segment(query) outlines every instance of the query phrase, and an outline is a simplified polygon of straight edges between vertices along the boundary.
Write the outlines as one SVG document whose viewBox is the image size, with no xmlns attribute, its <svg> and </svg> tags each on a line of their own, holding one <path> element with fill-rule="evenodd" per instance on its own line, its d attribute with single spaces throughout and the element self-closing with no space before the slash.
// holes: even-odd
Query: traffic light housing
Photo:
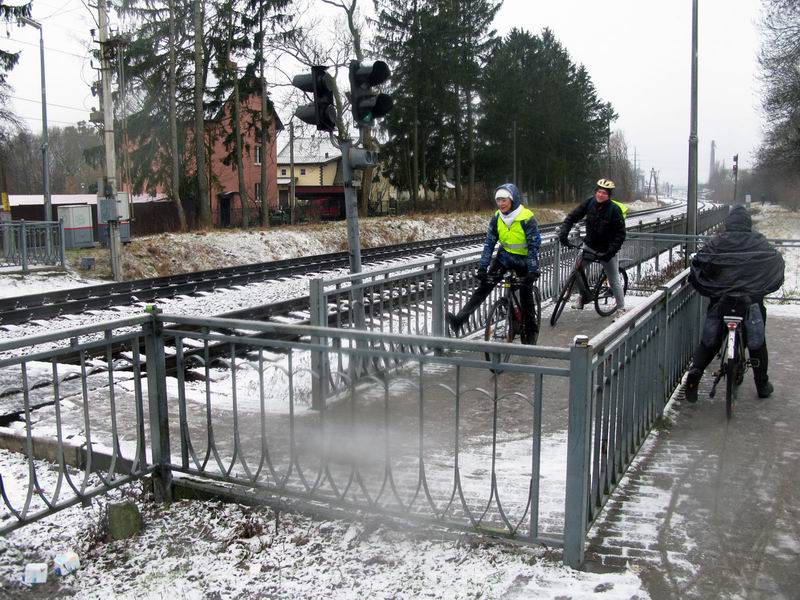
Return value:
<svg viewBox="0 0 800 600">
<path fill-rule="evenodd" d="M 738 175 L 738 154 L 737 154 L 733 156 L 733 165 L 732 170 L 734 175 Z"/>
<path fill-rule="evenodd" d="M 297 108 L 294 114 L 302 121 L 315 126 L 320 131 L 333 131 L 336 127 L 336 110 L 334 100 L 334 84 L 331 77 L 327 72 L 327 67 L 321 66 L 313 66 L 311 73 L 297 75 L 292 79 L 292 84 L 304 92 L 313 96 L 313 103 L 304 105 Z"/>
<path fill-rule="evenodd" d="M 379 93 L 371 88 L 384 82 L 389 78 L 391 73 L 388 65 L 385 61 L 363 62 L 354 60 L 350 62 L 349 73 L 352 112 L 355 123 L 359 127 L 372 127 L 376 119 L 383 117 L 393 108 L 393 99 L 387 94 Z"/>
</svg>

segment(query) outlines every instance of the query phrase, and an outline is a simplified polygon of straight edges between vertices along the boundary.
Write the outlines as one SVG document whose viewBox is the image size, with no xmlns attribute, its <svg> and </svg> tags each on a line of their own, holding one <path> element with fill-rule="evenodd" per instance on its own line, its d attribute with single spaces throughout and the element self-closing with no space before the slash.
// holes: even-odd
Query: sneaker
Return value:
<svg viewBox="0 0 800 600">
<path fill-rule="evenodd" d="M 702 372 L 696 369 L 690 369 L 687 373 L 684 384 L 684 393 L 686 401 L 690 403 L 696 403 L 698 399 L 698 388 L 700 379 L 702 375 Z"/>
<path fill-rule="evenodd" d="M 450 330 L 454 336 L 458 336 L 460 332 L 463 323 L 453 314 L 447 311 L 446 316 L 446 321 L 448 326 Z"/>
<path fill-rule="evenodd" d="M 622 319 L 627 312 L 627 308 L 621 308 L 616 310 L 612 321 L 616 321 Z"/>
<path fill-rule="evenodd" d="M 768 380 L 762 383 L 756 382 L 757 393 L 759 398 L 767 398 L 771 395 L 774 390 L 773 386 Z"/>
<path fill-rule="evenodd" d="M 584 299 L 580 296 L 579 296 L 577 300 L 576 300 L 571 304 L 571 308 L 577 310 L 583 310 L 585 303 Z"/>
</svg>

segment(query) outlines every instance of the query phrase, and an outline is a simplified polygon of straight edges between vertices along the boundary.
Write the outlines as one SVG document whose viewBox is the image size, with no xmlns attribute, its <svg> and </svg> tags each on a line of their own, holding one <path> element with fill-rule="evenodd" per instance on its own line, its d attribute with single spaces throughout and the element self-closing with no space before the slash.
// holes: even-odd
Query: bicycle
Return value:
<svg viewBox="0 0 800 600">
<path fill-rule="evenodd" d="M 512 270 L 502 277 L 502 286 L 505 291 L 504 295 L 493 303 L 489 311 L 484 336 L 485 341 L 512 343 L 516 336 L 523 331 L 524 325 L 523 310 L 519 294 L 522 283 Z M 533 345 L 537 343 L 541 322 L 541 299 L 540 292 L 537 286 L 533 285 L 534 330 L 532 338 Z M 510 357 L 510 352 L 501 356 L 501 362 L 507 362 Z M 493 354 L 486 352 L 486 360 L 491 362 Z"/>
<path fill-rule="evenodd" d="M 585 290 L 589 290 L 590 295 L 589 302 L 593 302 L 597 313 L 601 316 L 606 317 L 612 315 L 617 309 L 612 290 L 608 283 L 605 271 L 602 272 L 593 288 L 589 286 L 584 267 L 584 262 L 599 262 L 597 253 L 584 249 L 577 257 L 572 272 L 562 287 L 553 309 L 550 319 L 551 326 L 555 326 L 572 294 L 579 277 Z M 626 271 L 620 267 L 619 273 L 623 283 L 623 294 L 628 292 L 628 277 Z M 581 249 L 583 245 L 568 243 L 567 248 Z"/>
<path fill-rule="evenodd" d="M 738 390 L 744 379 L 745 373 L 748 367 L 753 366 L 750 359 L 745 358 L 745 351 L 746 347 L 743 318 L 729 314 L 722 317 L 726 332 L 720 352 L 721 359 L 720 367 L 714 374 L 714 378 L 709 397 L 715 398 L 717 385 L 724 376 L 726 380 L 726 415 L 728 419 L 732 418 Z"/>
</svg>

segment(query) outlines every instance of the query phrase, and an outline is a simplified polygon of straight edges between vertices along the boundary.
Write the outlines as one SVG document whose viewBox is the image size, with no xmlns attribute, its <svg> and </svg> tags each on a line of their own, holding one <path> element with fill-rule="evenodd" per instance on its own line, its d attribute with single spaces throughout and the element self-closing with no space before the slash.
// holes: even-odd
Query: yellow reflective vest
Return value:
<svg viewBox="0 0 800 600">
<path fill-rule="evenodd" d="M 496 212 L 497 218 L 497 224 L 498 238 L 501 245 L 504 250 L 509 253 L 523 256 L 527 256 L 528 252 L 528 248 L 526 236 L 521 223 L 534 217 L 533 211 L 523 206 L 516 216 L 510 227 L 506 225 L 499 210 Z"/>
<path fill-rule="evenodd" d="M 628 208 L 624 203 L 611 199 L 613 200 L 611 201 L 621 209 L 623 218 L 627 218 Z"/>
</svg>

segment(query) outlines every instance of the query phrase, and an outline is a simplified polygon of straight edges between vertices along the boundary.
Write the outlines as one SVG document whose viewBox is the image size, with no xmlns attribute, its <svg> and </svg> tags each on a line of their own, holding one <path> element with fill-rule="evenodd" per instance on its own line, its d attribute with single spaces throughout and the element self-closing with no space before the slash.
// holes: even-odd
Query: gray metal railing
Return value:
<svg viewBox="0 0 800 600">
<path fill-rule="evenodd" d="M 25 221 L 0 221 L 0 267 L 20 267 L 23 272 L 28 271 L 31 266 L 51 266 L 58 265 L 65 268 L 65 253 L 63 229 L 63 221 L 51 222 Z"/>
</svg>

